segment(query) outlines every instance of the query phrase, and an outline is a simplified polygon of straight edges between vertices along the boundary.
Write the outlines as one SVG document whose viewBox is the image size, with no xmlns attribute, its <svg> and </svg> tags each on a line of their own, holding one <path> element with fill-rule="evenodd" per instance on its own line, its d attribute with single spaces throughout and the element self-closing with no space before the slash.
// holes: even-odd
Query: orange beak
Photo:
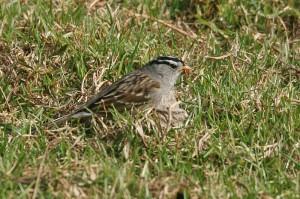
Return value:
<svg viewBox="0 0 300 199">
<path fill-rule="evenodd" d="M 191 74 L 191 70 L 193 70 L 188 66 L 186 65 L 182 67 L 179 71 L 179 72 L 184 73 L 188 75 Z"/>
</svg>

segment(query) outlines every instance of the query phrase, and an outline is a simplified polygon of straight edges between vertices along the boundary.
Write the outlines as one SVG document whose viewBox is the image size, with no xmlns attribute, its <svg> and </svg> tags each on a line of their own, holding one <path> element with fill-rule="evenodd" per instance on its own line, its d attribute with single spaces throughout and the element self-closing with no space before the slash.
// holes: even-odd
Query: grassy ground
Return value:
<svg viewBox="0 0 300 199">
<path fill-rule="evenodd" d="M 0 198 L 21 198 L 25 197 L 42 198 L 78 198 L 234 198 L 238 197 L 253 198 L 300 198 L 300 11 L 299 1 L 246 1 L 202 1 L 127 0 L 122 1 L 18 1 L 3 1 L 0 5 L 0 155 Z M 47 127 L 43 124 L 72 110 L 101 88 L 158 55 L 171 55 L 186 58 L 186 63 L 193 67 L 196 75 L 192 77 L 182 77 L 176 87 L 178 97 L 189 114 L 185 127 L 164 133 L 158 130 L 154 124 L 150 125 L 147 117 L 129 118 L 127 114 L 115 114 L 114 123 L 106 124 L 94 119 L 88 125 L 75 122 L 58 127 Z"/>
</svg>

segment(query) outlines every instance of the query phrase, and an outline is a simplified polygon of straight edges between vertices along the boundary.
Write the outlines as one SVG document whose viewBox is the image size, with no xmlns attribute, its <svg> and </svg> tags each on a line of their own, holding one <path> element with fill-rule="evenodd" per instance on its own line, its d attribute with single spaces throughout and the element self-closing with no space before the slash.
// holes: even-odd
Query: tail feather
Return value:
<svg viewBox="0 0 300 199">
<path fill-rule="evenodd" d="M 54 120 L 53 119 L 53 123 L 54 123 L 58 124 L 72 119 L 76 119 L 90 117 L 92 116 L 92 113 L 84 112 L 78 112 L 78 113 L 66 115 L 58 118 Z"/>
</svg>

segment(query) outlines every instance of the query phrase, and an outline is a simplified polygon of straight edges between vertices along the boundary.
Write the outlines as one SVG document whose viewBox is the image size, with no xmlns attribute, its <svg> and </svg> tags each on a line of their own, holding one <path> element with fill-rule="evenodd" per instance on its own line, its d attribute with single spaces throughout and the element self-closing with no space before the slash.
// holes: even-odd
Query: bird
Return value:
<svg viewBox="0 0 300 199">
<path fill-rule="evenodd" d="M 191 68 L 184 63 L 181 59 L 171 56 L 160 56 L 151 60 L 139 69 L 136 70 L 126 75 L 110 85 L 101 90 L 95 95 L 89 99 L 89 100 L 74 111 L 69 114 L 67 114 L 52 121 L 56 124 L 74 119 L 90 117 L 94 114 L 102 115 L 106 115 L 109 113 L 109 109 L 115 109 L 119 111 L 130 110 L 133 108 L 146 107 L 154 107 L 159 103 L 163 96 L 172 91 L 177 80 L 182 73 L 189 74 L 191 73 Z"/>
</svg>

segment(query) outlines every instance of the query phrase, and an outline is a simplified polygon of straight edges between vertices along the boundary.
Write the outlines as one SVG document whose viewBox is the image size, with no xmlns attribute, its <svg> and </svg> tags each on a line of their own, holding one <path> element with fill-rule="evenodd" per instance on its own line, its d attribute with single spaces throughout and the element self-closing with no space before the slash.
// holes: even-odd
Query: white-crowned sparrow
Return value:
<svg viewBox="0 0 300 199">
<path fill-rule="evenodd" d="M 141 68 L 123 77 L 116 82 L 105 88 L 98 93 L 76 110 L 70 114 L 66 115 L 54 120 L 55 123 L 59 123 L 67 120 L 92 116 L 92 113 L 103 115 L 107 114 L 110 108 L 113 108 L 119 111 L 129 110 L 133 107 L 148 106 L 155 106 L 162 98 L 162 96 L 167 94 L 172 90 L 177 79 L 183 72 L 189 74 L 191 68 L 185 65 L 183 61 L 175 57 L 169 56 L 160 56 L 149 62 Z"/>
</svg>

